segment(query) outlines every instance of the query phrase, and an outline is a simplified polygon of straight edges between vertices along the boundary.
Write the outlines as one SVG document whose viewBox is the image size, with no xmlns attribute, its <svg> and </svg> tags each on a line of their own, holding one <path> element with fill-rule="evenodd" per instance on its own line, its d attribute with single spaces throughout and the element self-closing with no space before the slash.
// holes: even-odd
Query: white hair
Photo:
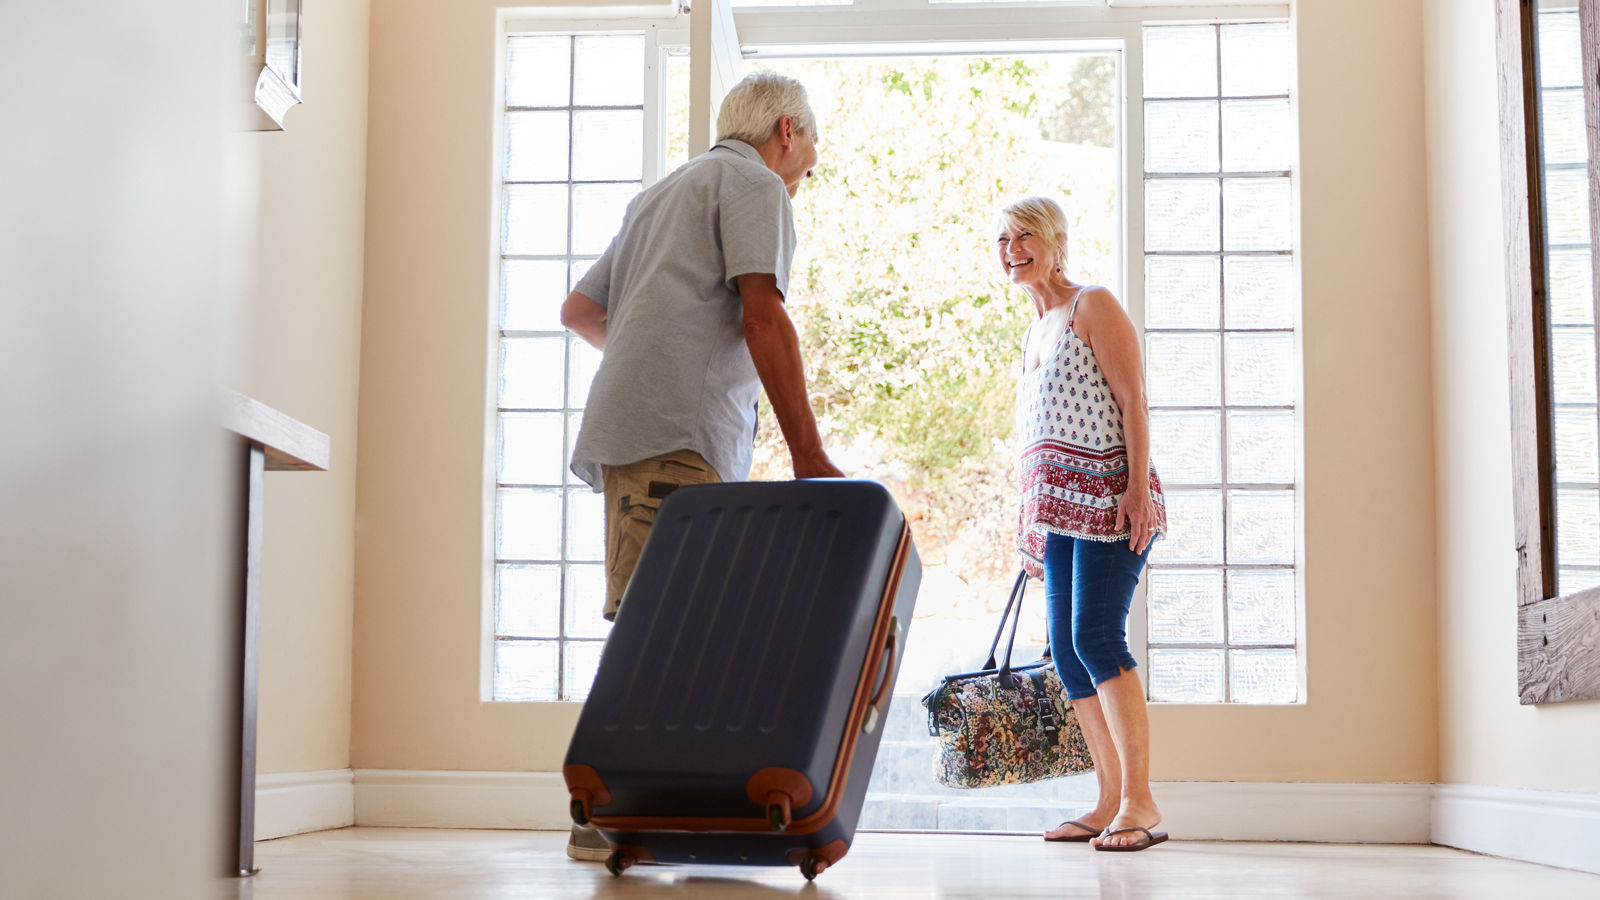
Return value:
<svg viewBox="0 0 1600 900">
<path fill-rule="evenodd" d="M 746 76 L 731 89 L 722 101 L 717 123 L 718 141 L 733 139 L 756 145 L 762 144 L 773 134 L 782 116 L 790 115 L 798 132 L 811 131 L 814 135 L 815 121 L 804 86 L 795 79 L 767 71 L 761 71 Z"/>
</svg>

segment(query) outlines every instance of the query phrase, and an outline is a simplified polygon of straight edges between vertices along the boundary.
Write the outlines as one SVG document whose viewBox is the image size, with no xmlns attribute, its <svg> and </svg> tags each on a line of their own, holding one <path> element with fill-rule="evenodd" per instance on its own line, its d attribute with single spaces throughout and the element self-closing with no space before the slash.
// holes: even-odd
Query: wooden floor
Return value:
<svg viewBox="0 0 1600 900">
<path fill-rule="evenodd" d="M 1046 844 L 1035 836 L 860 834 L 848 856 L 809 887 L 797 869 L 635 867 L 614 880 L 601 864 L 573 862 L 564 856 L 565 833 L 543 832 L 349 828 L 258 843 L 256 858 L 262 872 L 237 884 L 237 897 L 255 900 L 374 898 L 758 898 L 1065 898 L 1228 898 L 1251 897 L 1336 898 L 1417 897 L 1458 898 L 1600 898 L 1600 876 L 1425 846 L 1172 842 L 1135 854 L 1099 853 L 1082 844 Z"/>
</svg>

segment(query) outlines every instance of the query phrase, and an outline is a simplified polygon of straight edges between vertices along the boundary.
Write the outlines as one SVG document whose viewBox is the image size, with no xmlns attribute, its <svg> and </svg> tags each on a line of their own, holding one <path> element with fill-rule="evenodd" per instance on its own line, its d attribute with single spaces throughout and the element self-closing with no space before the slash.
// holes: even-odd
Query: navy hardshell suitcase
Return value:
<svg viewBox="0 0 1600 900">
<path fill-rule="evenodd" d="M 675 490 L 661 505 L 616 619 L 566 757 L 564 772 L 575 822 L 593 824 L 614 849 L 606 864 L 614 875 L 636 862 L 798 865 L 808 880 L 844 856 L 854 836 L 909 628 L 921 570 L 905 519 L 885 487 L 870 481 L 814 480 L 689 486 Z"/>
</svg>

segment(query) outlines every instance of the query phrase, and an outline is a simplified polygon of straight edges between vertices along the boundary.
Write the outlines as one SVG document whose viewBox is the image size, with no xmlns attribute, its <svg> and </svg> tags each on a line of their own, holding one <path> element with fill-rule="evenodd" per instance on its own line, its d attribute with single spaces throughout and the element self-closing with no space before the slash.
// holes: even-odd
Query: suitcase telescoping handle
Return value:
<svg viewBox="0 0 1600 900">
<path fill-rule="evenodd" d="M 902 637 L 902 630 L 896 617 L 891 617 L 886 651 L 884 655 L 885 663 L 883 675 L 869 707 L 862 730 L 866 734 L 873 733 L 884 713 L 894 678 L 898 650 Z"/>
</svg>

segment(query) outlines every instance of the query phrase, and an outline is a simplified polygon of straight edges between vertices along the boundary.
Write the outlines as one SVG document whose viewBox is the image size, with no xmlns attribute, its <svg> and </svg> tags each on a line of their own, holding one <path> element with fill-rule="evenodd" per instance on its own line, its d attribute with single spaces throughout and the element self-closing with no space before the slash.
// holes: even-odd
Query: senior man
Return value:
<svg viewBox="0 0 1600 900">
<path fill-rule="evenodd" d="M 808 397 L 797 334 L 784 308 L 795 242 L 791 197 L 815 168 L 817 127 L 802 84 L 771 72 L 744 77 L 723 99 L 715 145 L 636 197 L 629 205 L 618 235 L 563 303 L 561 322 L 603 353 L 573 454 L 572 471 L 605 496 L 607 595 L 604 617 L 614 618 L 661 500 L 679 485 L 746 479 L 750 471 L 759 393 L 764 387 L 787 445 L 796 478 L 841 476 L 823 448 Z M 594 829 L 574 826 L 567 853 L 574 859 L 603 861 L 610 849 Z"/>
</svg>

